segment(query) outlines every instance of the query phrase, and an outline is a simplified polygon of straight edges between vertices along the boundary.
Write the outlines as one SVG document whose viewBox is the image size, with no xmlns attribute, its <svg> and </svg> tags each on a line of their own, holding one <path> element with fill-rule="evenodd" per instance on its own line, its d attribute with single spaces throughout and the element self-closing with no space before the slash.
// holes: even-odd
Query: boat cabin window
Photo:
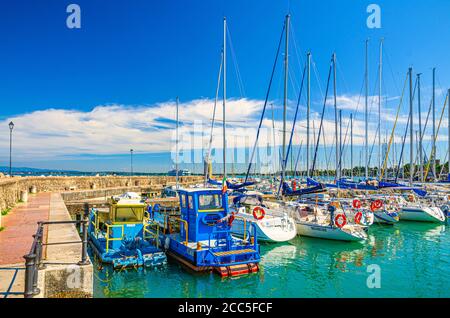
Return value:
<svg viewBox="0 0 450 318">
<path fill-rule="evenodd" d="M 199 210 L 205 210 L 218 209 L 222 208 L 222 195 L 217 194 L 211 195 L 213 194 L 206 194 L 204 195 L 200 195 L 199 198 Z"/>
<path fill-rule="evenodd" d="M 117 207 L 115 208 L 114 221 L 117 222 L 142 222 L 144 209 L 143 207 Z"/>
<path fill-rule="evenodd" d="M 188 205 L 189 209 L 193 209 L 194 208 L 193 205 L 193 198 L 190 194 L 188 197 Z"/>
<path fill-rule="evenodd" d="M 181 206 L 182 208 L 186 208 L 186 195 L 182 194 L 181 197 Z"/>
</svg>

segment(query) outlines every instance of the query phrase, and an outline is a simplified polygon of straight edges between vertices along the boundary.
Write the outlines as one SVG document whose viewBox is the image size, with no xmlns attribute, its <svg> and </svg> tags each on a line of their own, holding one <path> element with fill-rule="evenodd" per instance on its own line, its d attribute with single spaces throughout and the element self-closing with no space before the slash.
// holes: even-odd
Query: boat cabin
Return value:
<svg viewBox="0 0 450 318">
<path fill-rule="evenodd" d="M 122 198 L 112 197 L 109 202 L 109 210 L 92 209 L 90 213 L 90 222 L 88 231 L 90 244 L 103 263 L 112 263 L 114 268 L 120 268 L 130 266 L 153 266 L 163 264 L 166 260 L 166 256 L 159 248 L 156 240 L 157 236 L 152 233 L 148 228 L 148 222 L 145 214 L 147 206 L 140 198 Z"/>
<path fill-rule="evenodd" d="M 213 188 L 191 188 L 189 189 L 179 189 L 178 194 L 180 202 L 180 217 L 175 217 L 180 223 L 180 232 L 167 234 L 164 232 L 160 235 L 168 254 L 195 271 L 201 271 L 214 270 L 222 276 L 233 276 L 251 273 L 258 271 L 258 263 L 260 259 L 259 248 L 256 237 L 256 227 L 250 223 L 244 230 L 243 239 L 232 237 L 231 228 L 228 217 L 235 217 L 229 213 L 228 196 L 219 189 Z"/>
<path fill-rule="evenodd" d="M 222 219 L 227 216 L 229 212 L 228 203 L 228 195 L 219 189 L 184 189 L 178 191 L 180 203 L 181 219 L 188 223 L 188 242 L 196 242 L 210 239 L 214 230 L 214 226 Z M 181 235 L 183 238 L 186 234 L 186 230 L 184 226 L 181 226 Z"/>
</svg>

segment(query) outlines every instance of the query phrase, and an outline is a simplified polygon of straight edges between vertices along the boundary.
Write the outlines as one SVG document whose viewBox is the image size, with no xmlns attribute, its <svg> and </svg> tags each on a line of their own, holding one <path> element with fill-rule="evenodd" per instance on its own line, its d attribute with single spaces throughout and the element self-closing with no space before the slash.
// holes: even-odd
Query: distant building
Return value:
<svg viewBox="0 0 450 318">
<path fill-rule="evenodd" d="M 191 172 L 187 169 L 179 169 L 178 172 L 178 176 L 187 176 L 191 175 Z M 177 170 L 175 169 L 168 171 L 168 176 L 176 176 L 177 174 Z"/>
</svg>

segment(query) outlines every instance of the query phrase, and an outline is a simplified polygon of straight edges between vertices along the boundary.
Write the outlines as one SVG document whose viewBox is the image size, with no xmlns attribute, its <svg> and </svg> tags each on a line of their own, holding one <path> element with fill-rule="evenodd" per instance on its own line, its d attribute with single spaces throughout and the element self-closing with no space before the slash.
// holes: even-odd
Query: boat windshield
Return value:
<svg viewBox="0 0 450 318">
<path fill-rule="evenodd" d="M 114 221 L 117 222 L 142 222 L 144 209 L 141 207 L 116 207 L 115 210 L 115 215 Z"/>
<path fill-rule="evenodd" d="M 222 208 L 222 195 L 216 194 L 205 194 L 199 196 L 199 210 L 203 210 L 220 209 Z"/>
</svg>

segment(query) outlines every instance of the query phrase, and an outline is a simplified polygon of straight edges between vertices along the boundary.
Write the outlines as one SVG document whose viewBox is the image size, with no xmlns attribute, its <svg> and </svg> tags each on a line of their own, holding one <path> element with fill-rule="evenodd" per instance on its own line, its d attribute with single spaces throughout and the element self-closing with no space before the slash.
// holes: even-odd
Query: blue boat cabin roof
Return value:
<svg viewBox="0 0 450 318">
<path fill-rule="evenodd" d="M 187 188 L 185 189 L 180 189 L 177 191 L 181 194 L 203 194 L 207 193 L 222 194 L 222 190 L 218 188 Z"/>
</svg>

